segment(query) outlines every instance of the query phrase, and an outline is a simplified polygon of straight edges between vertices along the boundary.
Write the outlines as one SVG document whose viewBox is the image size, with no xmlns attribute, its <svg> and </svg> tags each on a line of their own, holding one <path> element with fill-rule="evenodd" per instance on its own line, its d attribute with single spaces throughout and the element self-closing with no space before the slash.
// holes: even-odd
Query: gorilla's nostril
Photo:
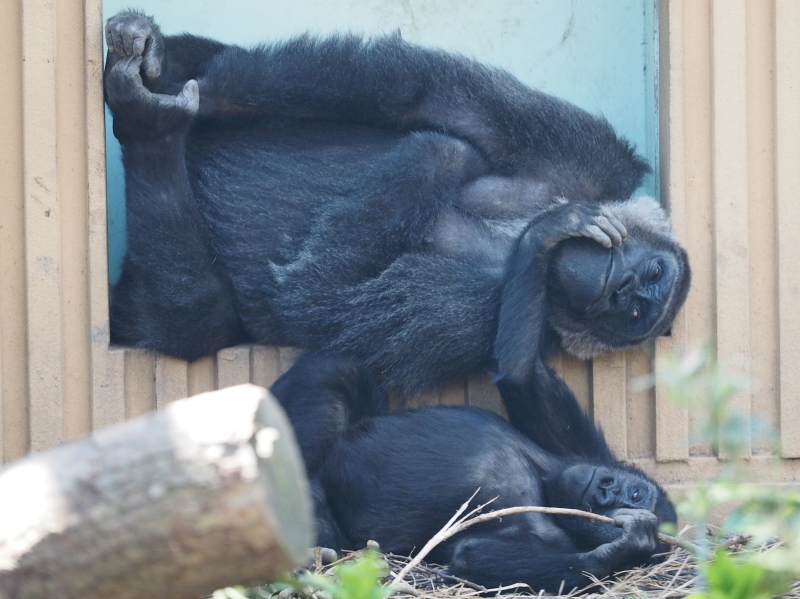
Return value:
<svg viewBox="0 0 800 599">
<path fill-rule="evenodd" d="M 618 293 L 626 293 L 630 291 L 634 287 L 635 283 L 635 275 L 632 273 L 627 273 L 623 278 L 618 288 Z"/>
</svg>

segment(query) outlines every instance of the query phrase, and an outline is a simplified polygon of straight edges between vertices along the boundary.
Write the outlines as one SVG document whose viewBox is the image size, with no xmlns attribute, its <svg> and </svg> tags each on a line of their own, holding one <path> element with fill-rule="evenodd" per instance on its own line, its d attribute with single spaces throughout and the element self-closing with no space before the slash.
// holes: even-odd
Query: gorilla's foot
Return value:
<svg viewBox="0 0 800 599">
<path fill-rule="evenodd" d="M 161 73 L 164 54 L 164 46 L 163 39 L 158 28 L 150 18 L 135 12 L 125 12 L 111 17 L 106 24 L 105 32 L 108 49 L 107 69 L 111 68 L 121 59 L 133 57 L 142 57 L 141 68 L 146 79 L 151 80 L 158 78 Z"/>
<path fill-rule="evenodd" d="M 194 116 L 197 112 L 199 105 L 199 89 L 196 80 L 188 80 L 178 95 L 159 94 L 151 92 L 145 86 L 140 73 L 144 58 L 140 55 L 119 59 L 107 74 L 105 84 L 106 99 L 113 112 L 117 108 L 123 108 L 126 112 L 144 109 L 156 111 L 166 109 L 171 111 L 175 110 L 188 116 Z"/>
</svg>

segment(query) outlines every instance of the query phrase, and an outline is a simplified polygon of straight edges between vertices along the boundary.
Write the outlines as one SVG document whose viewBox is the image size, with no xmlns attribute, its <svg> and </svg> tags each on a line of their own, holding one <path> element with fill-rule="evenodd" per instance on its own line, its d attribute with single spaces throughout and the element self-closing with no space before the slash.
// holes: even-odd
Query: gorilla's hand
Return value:
<svg viewBox="0 0 800 599">
<path fill-rule="evenodd" d="M 546 251 L 551 249 L 560 242 L 573 237 L 587 237 L 609 249 L 614 245 L 621 245 L 627 236 L 627 231 L 624 225 L 612 214 L 602 206 L 594 203 L 567 202 L 556 206 L 531 223 L 525 237 L 534 237 L 542 250 Z"/>
<path fill-rule="evenodd" d="M 105 32 L 108 49 L 108 64 L 124 58 L 142 58 L 141 69 L 145 81 L 158 78 L 161 74 L 164 55 L 164 43 L 159 29 L 150 18 L 135 12 L 125 12 L 114 16 L 107 21 Z"/>
<path fill-rule="evenodd" d="M 648 510 L 623 508 L 616 511 L 613 516 L 614 523 L 622 528 L 622 534 L 618 539 L 597 548 L 592 552 L 598 560 L 608 565 L 612 571 L 636 566 L 645 562 L 659 549 L 658 528 L 658 517 Z"/>
<path fill-rule="evenodd" d="M 544 365 L 541 349 L 546 316 L 546 288 L 543 283 L 547 277 L 547 264 L 552 250 L 558 243 L 573 237 L 587 237 L 608 248 L 622 244 L 627 235 L 625 227 L 619 220 L 598 205 L 575 202 L 565 202 L 556 205 L 532 221 L 521 238 L 507 265 L 506 278 L 502 293 L 499 320 L 494 349 L 498 378 L 506 378 L 509 383 L 524 385 L 533 374 L 551 382 L 553 376 Z"/>
</svg>

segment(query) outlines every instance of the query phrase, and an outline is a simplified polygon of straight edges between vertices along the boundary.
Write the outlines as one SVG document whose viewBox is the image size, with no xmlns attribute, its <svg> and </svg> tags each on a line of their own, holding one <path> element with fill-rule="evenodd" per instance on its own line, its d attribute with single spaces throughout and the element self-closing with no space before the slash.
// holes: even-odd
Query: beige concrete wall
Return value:
<svg viewBox="0 0 800 599">
<path fill-rule="evenodd" d="M 670 336 L 642 349 L 609 355 L 588 364 L 559 356 L 557 366 L 583 403 L 601 423 L 616 451 L 669 484 L 686 483 L 718 471 L 719 463 L 706 446 L 690 440 L 697 425 L 694 413 L 670 405 L 659 391 L 639 391 L 631 381 L 649 372 L 656 357 L 710 341 L 721 358 L 753 375 L 755 386 L 736 400 L 746 414 L 764 419 L 783 433 L 784 459 L 776 466 L 766 448 L 751 443 L 751 470 L 761 481 L 795 483 L 800 468 L 800 412 L 800 248 L 791 235 L 800 229 L 800 59 L 800 1 L 788 0 L 662 0 L 661 128 L 665 202 L 671 207 L 676 234 L 687 244 L 694 270 L 693 291 Z M 81 436 L 88 431 L 152 409 L 181 396 L 246 381 L 267 385 L 293 361 L 293 349 L 235 347 L 192 364 L 144 353 L 108 347 L 101 22 L 101 0 L 5 0 L 0 5 L 0 294 L 0 450 L 4 461 Z M 415 403 L 470 403 L 501 411 L 496 393 L 485 377 L 475 376 Z"/>
</svg>

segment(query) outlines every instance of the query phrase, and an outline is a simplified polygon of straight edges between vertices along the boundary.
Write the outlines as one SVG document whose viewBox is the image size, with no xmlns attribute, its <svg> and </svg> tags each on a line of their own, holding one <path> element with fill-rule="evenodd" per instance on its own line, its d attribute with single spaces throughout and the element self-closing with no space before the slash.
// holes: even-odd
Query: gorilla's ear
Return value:
<svg viewBox="0 0 800 599">
<path fill-rule="evenodd" d="M 666 237 L 674 241 L 674 237 L 671 230 L 669 217 L 658 201 L 650 196 L 640 196 L 621 202 L 605 204 L 605 209 L 615 215 L 627 228 L 636 228 L 654 233 L 659 236 Z"/>
</svg>

